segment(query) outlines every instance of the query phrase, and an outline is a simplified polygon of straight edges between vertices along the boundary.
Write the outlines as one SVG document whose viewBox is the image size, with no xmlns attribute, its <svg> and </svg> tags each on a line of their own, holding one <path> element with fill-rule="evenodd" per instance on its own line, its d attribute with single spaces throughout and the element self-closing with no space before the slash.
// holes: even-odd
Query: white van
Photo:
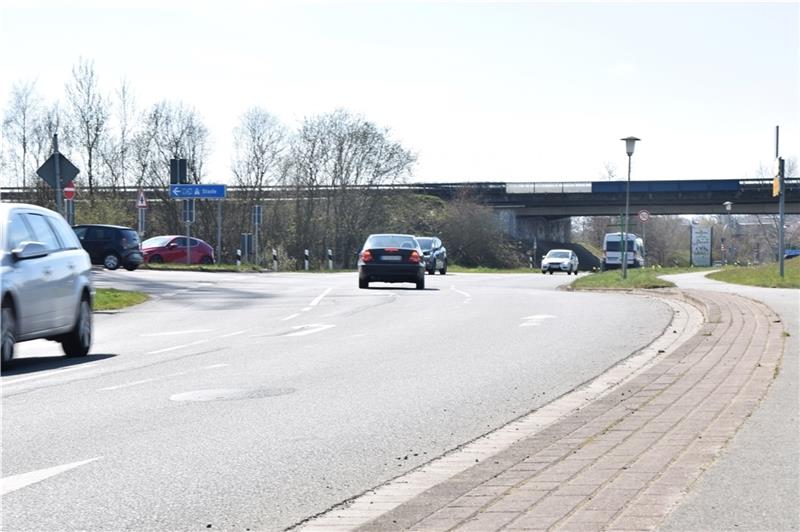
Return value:
<svg viewBox="0 0 800 532">
<path fill-rule="evenodd" d="M 605 233 L 603 245 L 603 260 L 602 265 L 604 270 L 608 269 L 621 268 L 623 248 L 622 233 Z M 632 233 L 627 233 L 627 264 L 629 268 L 639 268 L 644 266 L 644 248 L 643 239 Z"/>
</svg>

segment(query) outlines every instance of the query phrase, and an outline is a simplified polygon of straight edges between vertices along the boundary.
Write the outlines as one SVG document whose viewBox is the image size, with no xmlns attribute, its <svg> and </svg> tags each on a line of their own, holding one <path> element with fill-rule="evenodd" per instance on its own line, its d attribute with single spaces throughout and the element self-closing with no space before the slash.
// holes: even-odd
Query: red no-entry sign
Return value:
<svg viewBox="0 0 800 532">
<path fill-rule="evenodd" d="M 74 187 L 74 183 L 71 179 L 70 181 L 68 181 L 63 190 L 64 198 L 70 200 L 74 199 L 76 192 L 75 185 Z"/>
</svg>

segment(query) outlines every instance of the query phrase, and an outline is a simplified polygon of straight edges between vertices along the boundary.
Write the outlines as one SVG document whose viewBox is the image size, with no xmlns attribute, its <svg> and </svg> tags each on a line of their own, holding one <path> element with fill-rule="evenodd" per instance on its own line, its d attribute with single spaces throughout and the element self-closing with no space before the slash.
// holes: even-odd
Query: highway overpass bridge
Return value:
<svg viewBox="0 0 800 532">
<path fill-rule="evenodd" d="M 447 200 L 464 196 L 493 208 L 511 236 L 521 239 L 569 240 L 570 218 L 576 216 L 615 216 L 624 211 L 627 181 L 595 181 L 591 182 L 541 182 L 521 183 L 499 182 L 433 183 L 415 183 L 362 187 L 364 191 L 382 193 L 410 193 L 431 195 Z M 772 180 L 705 180 L 692 180 L 631 181 L 630 186 L 630 214 L 634 215 L 643 208 L 653 215 L 702 214 L 725 214 L 723 202 L 733 202 L 732 214 L 776 214 L 778 210 L 778 199 L 772 196 Z M 800 178 L 786 179 L 786 214 L 800 214 Z M 25 189 L 0 188 L 0 198 L 5 201 L 35 201 L 37 193 Z M 298 193 L 295 187 L 276 186 L 264 188 L 257 196 L 264 200 L 292 197 Z M 100 187 L 95 189 L 98 195 L 113 194 L 136 201 L 138 190 L 135 186 L 114 191 Z M 254 201 L 254 191 L 236 187 L 228 187 L 228 201 L 235 201 L 240 198 Z M 144 188 L 149 201 L 170 201 L 165 188 Z M 314 193 L 322 198 L 330 188 L 318 187 Z"/>
</svg>

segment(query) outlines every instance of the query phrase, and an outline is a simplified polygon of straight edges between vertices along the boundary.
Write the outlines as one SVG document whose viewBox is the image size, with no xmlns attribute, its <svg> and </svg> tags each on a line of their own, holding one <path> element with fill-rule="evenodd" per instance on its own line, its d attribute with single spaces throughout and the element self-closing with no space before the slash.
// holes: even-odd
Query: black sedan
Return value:
<svg viewBox="0 0 800 532">
<path fill-rule="evenodd" d="M 359 289 L 369 288 L 369 282 L 408 282 L 415 283 L 418 290 L 425 289 L 425 263 L 420 245 L 415 236 L 402 234 L 375 234 L 368 237 L 359 255 L 358 265 L 359 281 Z"/>
</svg>

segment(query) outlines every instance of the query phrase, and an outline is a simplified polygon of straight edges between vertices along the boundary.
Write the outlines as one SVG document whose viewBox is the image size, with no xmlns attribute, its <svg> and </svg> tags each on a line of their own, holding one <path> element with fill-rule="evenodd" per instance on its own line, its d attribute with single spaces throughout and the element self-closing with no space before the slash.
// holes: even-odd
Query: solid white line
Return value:
<svg viewBox="0 0 800 532">
<path fill-rule="evenodd" d="M 52 372 L 44 374 L 39 374 L 31 376 L 23 377 L 16 379 L 2 381 L 3 387 L 23 382 L 38 379 L 56 377 L 64 373 L 81 369 L 91 368 L 93 366 L 97 364 L 97 362 L 92 362 L 92 363 L 56 370 Z"/>
<path fill-rule="evenodd" d="M 456 289 L 455 286 L 451 286 L 451 290 L 452 290 L 468 298 L 471 298 L 470 294 L 467 293 L 463 291 Z"/>
<path fill-rule="evenodd" d="M 154 381 L 157 380 L 154 378 L 150 378 L 123 384 L 99 389 L 98 391 L 108 391 L 120 389 Z"/>
<path fill-rule="evenodd" d="M 326 289 L 323 293 L 316 297 L 310 304 L 311 307 L 317 306 L 324 297 L 331 292 L 332 288 L 332 287 Z"/>
<path fill-rule="evenodd" d="M 310 307 L 306 307 L 300 310 L 303 312 L 306 312 L 311 310 L 313 308 L 309 306 Z"/>
<path fill-rule="evenodd" d="M 281 321 L 287 321 L 299 316 L 300 315 L 299 313 L 295 313 L 282 319 Z"/>
<path fill-rule="evenodd" d="M 53 467 L 6 477 L 1 480 L 2 488 L 0 494 L 4 495 L 70 470 L 103 458 L 103 456 Z"/>
<path fill-rule="evenodd" d="M 214 369 L 223 367 L 227 367 L 229 365 L 228 364 L 221 364 L 216 364 L 203 367 L 202 369 Z"/>
<path fill-rule="evenodd" d="M 211 332 L 214 329 L 194 329 L 192 330 L 173 331 L 154 333 L 142 334 L 139 336 L 146 337 L 153 337 L 164 336 L 185 334 Z"/>
<path fill-rule="evenodd" d="M 312 324 L 314 325 L 300 326 L 295 328 L 305 328 L 302 330 L 292 333 L 285 335 L 288 337 L 295 337 L 308 335 L 318 333 L 333 327 L 336 325 L 324 324 Z"/>
<path fill-rule="evenodd" d="M 247 330 L 242 330 L 227 334 L 219 336 L 219 338 L 226 338 L 242 334 L 252 329 L 245 329 Z"/>
<path fill-rule="evenodd" d="M 146 354 L 158 354 L 196 345 L 211 341 L 208 339 L 198 341 L 171 347 L 149 352 Z"/>
</svg>

